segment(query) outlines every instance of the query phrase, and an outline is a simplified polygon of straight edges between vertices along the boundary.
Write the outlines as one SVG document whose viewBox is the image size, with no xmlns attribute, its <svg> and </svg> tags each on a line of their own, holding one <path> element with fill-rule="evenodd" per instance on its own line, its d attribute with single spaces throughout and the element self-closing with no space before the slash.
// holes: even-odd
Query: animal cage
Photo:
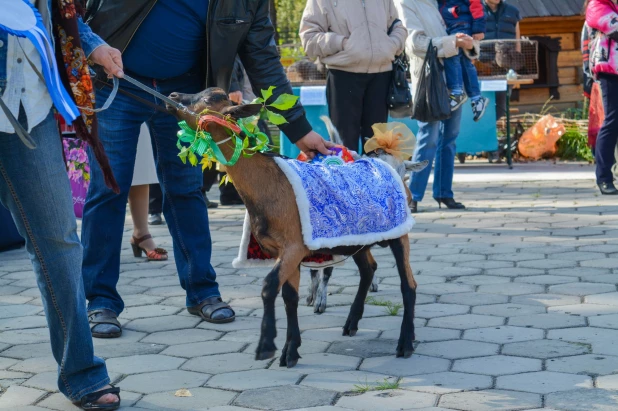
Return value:
<svg viewBox="0 0 618 411">
<path fill-rule="evenodd" d="M 288 79 L 293 86 L 299 86 L 324 85 L 326 82 L 326 68 L 318 60 L 314 61 L 307 57 L 301 45 L 299 44 L 291 44 L 287 45 L 282 45 L 278 47 L 279 53 L 281 57 L 281 62 L 285 69 Z"/>
<path fill-rule="evenodd" d="M 475 61 L 479 79 L 484 80 L 502 80 L 506 78 L 508 72 L 512 69 L 517 75 L 517 79 L 524 79 L 535 80 L 539 79 L 539 46 L 538 41 L 534 40 L 523 39 L 521 40 L 487 40 L 481 41 L 481 47 L 479 59 Z"/>
</svg>

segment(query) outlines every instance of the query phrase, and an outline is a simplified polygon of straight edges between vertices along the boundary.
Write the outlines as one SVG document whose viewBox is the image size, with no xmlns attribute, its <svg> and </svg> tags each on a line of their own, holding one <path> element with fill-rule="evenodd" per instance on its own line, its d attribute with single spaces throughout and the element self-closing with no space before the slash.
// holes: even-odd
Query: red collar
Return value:
<svg viewBox="0 0 618 411">
<path fill-rule="evenodd" d="M 199 120 L 198 125 L 200 129 L 204 129 L 207 124 L 211 123 L 215 123 L 229 129 L 236 134 L 240 134 L 241 132 L 240 128 L 236 125 L 222 118 L 212 115 L 203 115 Z"/>
</svg>

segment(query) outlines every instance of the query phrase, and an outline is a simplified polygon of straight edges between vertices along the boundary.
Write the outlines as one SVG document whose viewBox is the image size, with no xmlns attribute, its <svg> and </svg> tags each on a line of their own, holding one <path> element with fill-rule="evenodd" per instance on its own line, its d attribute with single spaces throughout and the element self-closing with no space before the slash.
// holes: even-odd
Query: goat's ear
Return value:
<svg viewBox="0 0 618 411">
<path fill-rule="evenodd" d="M 237 119 L 245 118 L 254 116 L 258 114 L 262 108 L 262 104 L 245 104 L 247 105 L 232 106 L 226 107 L 222 112 L 222 114 L 231 116 L 232 118 Z"/>
<path fill-rule="evenodd" d="M 417 172 L 421 171 L 427 167 L 429 163 L 426 159 L 425 161 L 420 162 L 404 161 L 404 166 L 405 164 L 406 171 L 410 171 Z"/>
</svg>

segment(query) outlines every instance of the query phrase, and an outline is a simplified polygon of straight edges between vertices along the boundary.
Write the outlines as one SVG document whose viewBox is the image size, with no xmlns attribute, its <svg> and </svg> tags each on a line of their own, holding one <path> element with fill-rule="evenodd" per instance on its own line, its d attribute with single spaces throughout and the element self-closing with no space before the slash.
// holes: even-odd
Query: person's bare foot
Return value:
<svg viewBox="0 0 618 411">
<path fill-rule="evenodd" d="M 118 395 L 114 394 L 105 394 L 96 401 L 97 404 L 107 404 L 114 403 L 119 401 L 119 399 Z M 110 385 L 108 385 L 104 387 L 103 386 L 102 390 L 108 389 L 113 387 Z"/>
</svg>

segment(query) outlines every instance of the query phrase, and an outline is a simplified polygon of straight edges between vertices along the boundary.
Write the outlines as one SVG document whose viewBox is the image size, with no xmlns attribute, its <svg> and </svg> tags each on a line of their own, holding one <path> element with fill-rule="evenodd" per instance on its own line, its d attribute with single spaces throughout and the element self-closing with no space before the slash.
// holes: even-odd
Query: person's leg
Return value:
<svg viewBox="0 0 618 411">
<path fill-rule="evenodd" d="M 361 123 L 361 138 L 370 138 L 374 136 L 372 125 L 379 123 L 386 123 L 388 120 L 388 112 L 387 99 L 391 77 L 391 72 L 372 74 L 365 90 Z"/>
<path fill-rule="evenodd" d="M 158 113 L 147 122 L 153 142 L 158 175 L 164 196 L 163 211 L 173 240 L 174 254 L 181 286 L 187 293 L 186 303 L 188 307 L 194 307 L 213 297 L 219 297 L 220 294 L 214 269 L 210 263 L 212 248 L 206 204 L 200 190 L 202 183 L 202 174 L 201 167 L 194 167 L 189 164 L 183 164 L 178 157 L 177 138 L 178 122 L 172 115 Z M 200 91 L 199 79 L 189 78 L 182 82 L 174 81 L 158 83 L 158 91 L 165 95 L 175 92 L 188 93 L 195 93 Z M 234 318 L 232 309 L 218 309 L 210 317 L 214 319 Z"/>
<path fill-rule="evenodd" d="M 363 110 L 363 102 L 368 75 L 366 74 L 351 73 L 337 70 L 330 70 L 328 73 L 327 86 L 327 96 L 329 115 L 335 127 L 338 131 L 343 141 L 343 144 L 349 149 L 356 151 L 359 149 L 361 133 L 361 121 Z"/>
<path fill-rule="evenodd" d="M 154 241 L 150 235 L 148 224 L 149 188 L 149 184 L 132 186 L 129 192 L 128 199 L 130 211 L 133 223 L 133 233 L 131 243 L 148 254 L 154 252 L 152 259 L 159 260 L 167 260 L 167 254 L 163 249 L 158 249 Z M 135 240 L 145 239 L 137 243 Z"/>
<path fill-rule="evenodd" d="M 451 117 L 447 120 L 443 121 L 440 130 L 437 149 L 435 165 L 433 189 L 433 194 L 434 198 L 445 198 L 449 199 L 453 198 L 452 186 L 456 151 L 456 140 L 459 134 L 462 114 L 462 108 L 452 113 Z"/>
<path fill-rule="evenodd" d="M 429 165 L 421 171 L 411 173 L 410 188 L 412 194 L 413 200 L 419 202 L 423 200 L 432 168 L 432 165 L 436 156 L 438 139 L 440 134 L 440 122 L 434 122 L 428 123 L 418 122 L 419 129 L 416 136 L 417 140 L 414 154 L 412 160 L 415 162 L 429 161 Z"/>
<path fill-rule="evenodd" d="M 507 95 L 506 91 L 500 91 L 502 92 L 497 92 L 495 93 L 496 99 L 496 119 L 500 119 L 501 117 L 506 115 L 507 100 L 506 102 Z"/>
<path fill-rule="evenodd" d="M 470 59 L 463 54 L 460 54 L 461 63 L 462 69 L 462 78 L 465 90 L 471 100 L 474 101 L 481 97 L 481 90 L 477 72 L 476 68 Z"/>
<path fill-rule="evenodd" d="M 608 75 L 600 75 L 599 77 L 605 113 L 605 119 L 597 137 L 595 155 L 597 164 L 596 169 L 597 184 L 609 183 L 613 183 L 613 179 L 612 168 L 615 162 L 615 158 L 614 154 L 618 140 L 618 102 L 613 95 L 618 95 L 618 76 Z"/>
<path fill-rule="evenodd" d="M 615 163 L 612 169 L 615 181 L 616 180 L 618 180 L 618 143 L 615 149 L 615 156 L 614 154 L 615 159 Z"/>
<path fill-rule="evenodd" d="M 445 70 L 446 81 L 447 87 L 452 95 L 462 95 L 464 92 L 464 86 L 462 69 L 462 58 L 463 54 L 461 51 L 458 55 L 444 59 L 443 62 Z"/>
<path fill-rule="evenodd" d="M 149 201 L 148 214 L 150 215 L 149 222 L 152 225 L 161 225 L 162 223 L 161 215 L 163 206 L 163 197 L 161 189 L 159 184 L 150 184 L 149 193 Z"/>
<path fill-rule="evenodd" d="M 78 401 L 85 395 L 104 389 L 110 382 L 104 361 L 94 356 L 92 341 L 85 306 L 84 288 L 81 273 L 82 250 L 76 230 L 76 224 L 70 187 L 62 154 L 62 145 L 59 138 L 57 125 L 51 112 L 47 119 L 32 129 L 31 135 L 37 146 L 35 150 L 28 149 L 15 134 L 0 133 L 0 201 L 11 213 L 21 236 L 26 239 L 26 249 L 32 262 L 48 324 L 53 355 L 58 365 L 58 389 L 72 401 Z M 116 402 L 118 397 L 114 395 L 101 398 L 102 402 Z M 21 122 L 25 124 L 25 116 L 21 114 Z"/>
<path fill-rule="evenodd" d="M 89 311 L 109 310 L 118 316 L 123 310 L 124 304 L 116 289 L 119 276 L 120 262 L 120 252 L 125 219 L 128 194 L 131 186 L 138 140 L 141 124 L 145 122 L 150 115 L 144 106 L 119 93 L 111 106 L 98 114 L 99 135 L 120 189 L 120 194 L 116 194 L 105 185 L 101 170 L 89 149 L 89 155 L 91 171 L 91 181 L 83 213 L 82 242 L 84 249 L 84 258 L 82 270 Z M 114 331 L 115 336 L 119 336 L 120 330 L 116 325 L 99 324 L 93 327 L 93 333 L 106 333 Z M 109 89 L 104 88 L 97 91 L 97 105 L 103 104 L 109 93 Z"/>
</svg>

